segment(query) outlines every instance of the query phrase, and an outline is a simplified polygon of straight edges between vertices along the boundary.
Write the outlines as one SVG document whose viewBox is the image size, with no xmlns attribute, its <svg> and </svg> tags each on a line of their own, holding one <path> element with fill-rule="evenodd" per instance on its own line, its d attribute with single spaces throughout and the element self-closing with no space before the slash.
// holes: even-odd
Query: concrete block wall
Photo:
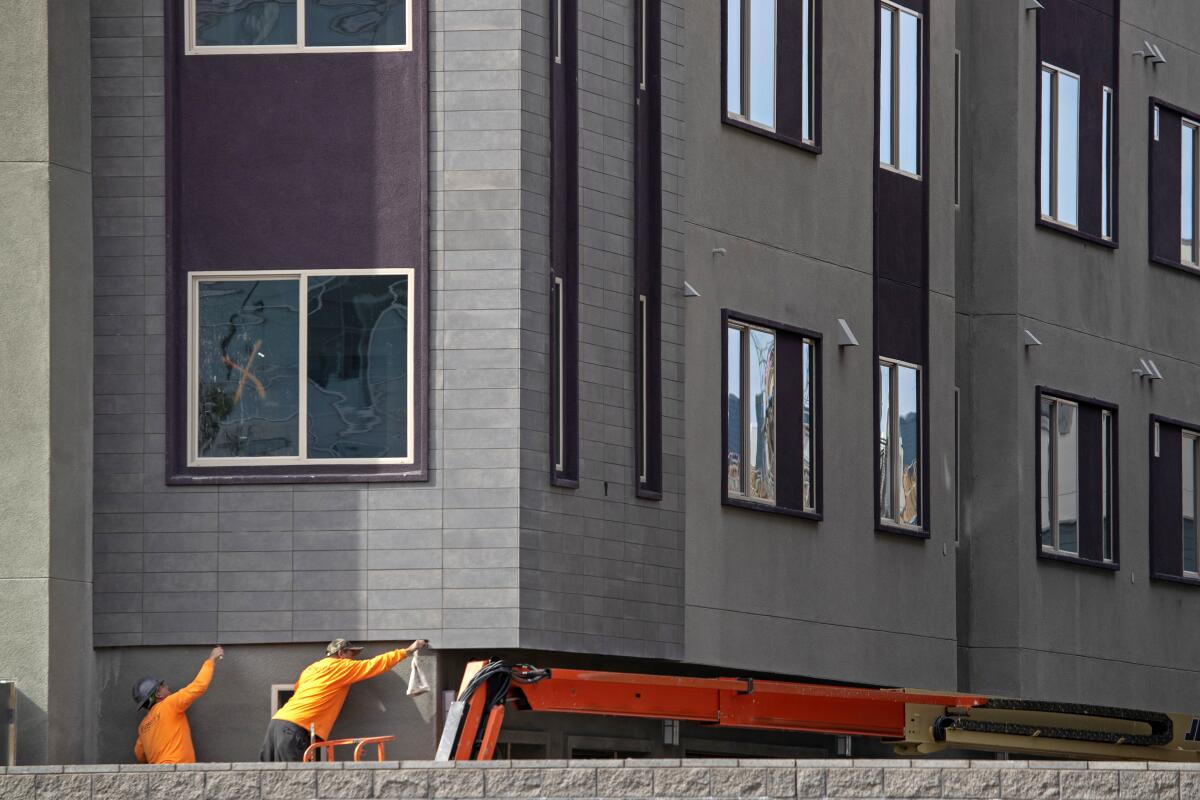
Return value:
<svg viewBox="0 0 1200 800">
<path fill-rule="evenodd" d="M 1028 800 L 1032 798 L 1158 800 L 1182 800 L 1200 794 L 1200 772 L 1193 765 L 1087 762 L 844 760 L 630 760 L 604 761 L 382 762 L 307 764 L 100 765 L 79 767 L 32 767 L 0 768 L 0 797 L 52 797 L 67 800 L 101 800 L 111 797 L 184 800 L 282 800 L 378 798 L 560 798 L 564 800 L 658 797 L 687 798 L 778 798 L 782 800 L 836 798 L 970 798 L 974 800 Z"/>
<path fill-rule="evenodd" d="M 439 647 L 515 645 L 517 624 L 519 324 L 516 161 L 519 144 L 519 9 L 479 11 L 467 0 L 430 0 L 431 138 L 431 479 L 427 484 L 176 487 L 165 486 L 165 288 L 163 0 L 92 0 L 91 15 L 95 223 L 95 642 L 97 646 L 318 641 L 337 635 L 373 639 L 431 638 Z"/>
<path fill-rule="evenodd" d="M 578 3 L 579 198 L 580 478 L 577 490 L 550 487 L 548 470 L 549 190 L 549 3 L 540 1 L 527 8 L 523 55 L 524 97 L 522 319 L 524 362 L 522 373 L 521 642 L 526 647 L 666 658 L 682 657 L 683 516 L 682 511 L 682 349 L 680 184 L 682 180 L 681 65 L 682 6 L 663 2 L 664 214 L 663 252 L 664 496 L 661 501 L 637 500 L 634 485 L 633 308 L 633 76 L 634 0 L 604 0 Z"/>
</svg>

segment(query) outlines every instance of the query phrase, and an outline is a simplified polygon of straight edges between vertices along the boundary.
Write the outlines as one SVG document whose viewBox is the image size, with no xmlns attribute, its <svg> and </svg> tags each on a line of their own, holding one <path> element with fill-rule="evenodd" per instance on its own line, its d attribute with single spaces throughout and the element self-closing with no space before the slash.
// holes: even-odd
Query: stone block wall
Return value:
<svg viewBox="0 0 1200 800">
<path fill-rule="evenodd" d="M 994 800 L 1125 798 L 1129 800 L 1182 800 L 1200 795 L 1200 765 L 1094 762 L 846 760 L 690 760 L 427 762 L 380 762 L 313 764 L 98 765 L 0 768 L 0 798 L 53 798 L 65 800 L 267 800 L 399 798 L 558 798 L 574 800 L 606 800 L 610 798 L 779 798 L 783 800 L 834 798 L 930 798 Z"/>
</svg>

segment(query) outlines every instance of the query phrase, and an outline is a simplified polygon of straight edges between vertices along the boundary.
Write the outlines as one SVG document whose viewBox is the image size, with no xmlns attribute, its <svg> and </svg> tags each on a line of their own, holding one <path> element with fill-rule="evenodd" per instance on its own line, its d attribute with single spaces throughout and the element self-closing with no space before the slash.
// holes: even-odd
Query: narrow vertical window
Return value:
<svg viewBox="0 0 1200 800">
<path fill-rule="evenodd" d="M 904 526 L 919 527 L 923 526 L 922 491 L 922 435 L 920 369 L 912 365 L 880 360 L 880 418 L 879 423 L 880 445 L 880 516 L 883 521 Z"/>
<path fill-rule="evenodd" d="M 1113 491 L 1114 447 L 1113 416 L 1111 411 L 1104 410 L 1101 415 L 1102 425 L 1101 505 L 1102 559 L 1107 562 L 1114 561 L 1113 531 L 1114 499 Z"/>
<path fill-rule="evenodd" d="M 803 467 L 802 500 L 803 508 L 807 510 L 815 508 L 816 503 L 815 468 L 816 461 L 815 444 L 815 435 L 817 422 L 814 393 L 815 389 L 815 341 L 804 339 L 802 349 L 802 367 L 804 375 L 802 394 L 803 401 L 802 418 L 802 453 Z"/>
<path fill-rule="evenodd" d="M 880 74 L 879 97 L 880 163 L 913 176 L 921 175 L 922 69 L 922 17 L 912 11 L 884 2 L 880 8 Z"/>
<path fill-rule="evenodd" d="M 1184 120 L 1181 131 L 1181 192 L 1180 199 L 1181 217 L 1181 262 L 1190 266 L 1197 266 L 1200 262 L 1197 256 L 1195 235 L 1197 228 L 1197 182 L 1196 177 L 1198 128 L 1196 123 Z"/>
<path fill-rule="evenodd" d="M 1071 227 L 1078 227 L 1079 141 L 1080 97 L 1078 76 L 1055 67 L 1044 64 L 1041 69 L 1041 97 L 1040 162 L 1042 172 L 1040 206 L 1043 217 Z"/>
<path fill-rule="evenodd" d="M 1043 548 L 1054 549 L 1055 544 L 1053 522 L 1055 516 L 1053 484 L 1055 448 L 1053 439 L 1054 435 L 1054 401 L 1046 397 L 1042 397 L 1039 403 L 1039 418 L 1038 416 L 1040 472 L 1039 477 L 1039 523 L 1040 541 Z"/>
<path fill-rule="evenodd" d="M 640 439 L 638 451 L 638 472 L 639 484 L 647 484 L 649 472 L 648 459 L 649 455 L 648 432 L 648 386 L 649 382 L 647 353 L 648 329 L 647 296 L 639 295 L 638 299 L 640 340 L 639 355 L 639 400 L 638 404 Z"/>
<path fill-rule="evenodd" d="M 776 353 L 774 332 L 749 327 L 746 339 L 748 346 L 745 359 L 748 382 L 744 396 L 747 419 L 747 493 L 755 499 L 774 502 L 776 494 L 776 378 L 775 365 Z"/>
<path fill-rule="evenodd" d="M 1196 521 L 1197 515 L 1196 467 L 1198 442 L 1197 436 L 1186 433 L 1182 436 L 1182 528 L 1183 574 L 1190 577 L 1200 577 L 1200 566 L 1198 562 Z"/>
<path fill-rule="evenodd" d="M 1153 137 L 1154 141 L 1159 141 L 1161 134 L 1161 116 L 1159 107 L 1155 106 L 1153 110 Z"/>
<path fill-rule="evenodd" d="M 1078 409 L 1074 404 L 1057 400 L 1056 407 L 1055 448 L 1058 455 L 1055 461 L 1056 500 L 1055 505 L 1057 510 L 1056 549 L 1062 552 L 1077 554 L 1079 550 L 1079 491 L 1078 468 Z"/>
<path fill-rule="evenodd" d="M 1112 137 L 1113 129 L 1113 91 L 1108 87 L 1103 87 L 1102 117 L 1101 180 L 1101 236 L 1110 240 L 1112 236 L 1113 200 L 1112 189 L 1113 141 Z"/>
<path fill-rule="evenodd" d="M 955 542 L 960 541 L 961 535 L 961 441 L 960 392 L 959 388 L 955 386 L 954 395 L 954 469 L 955 509 L 954 538 Z"/>
<path fill-rule="evenodd" d="M 566 456 L 566 439 L 564 419 L 565 406 L 564 351 L 565 316 L 563 282 L 562 277 L 555 277 L 552 286 L 552 336 L 553 340 L 551 374 L 552 372 L 552 396 L 554 404 L 553 414 L 554 424 L 552 434 L 555 472 L 560 473 L 565 472 Z"/>
<path fill-rule="evenodd" d="M 726 331 L 726 364 L 727 372 L 726 427 L 727 432 L 726 457 L 727 488 L 730 495 L 744 495 L 743 466 L 743 392 L 742 388 L 743 376 L 742 357 L 744 328 L 732 324 Z"/>
<path fill-rule="evenodd" d="M 802 105 L 802 138 L 807 142 L 814 141 L 813 124 L 813 90 L 814 70 L 813 55 L 815 51 L 814 40 L 814 28 L 812 14 L 812 4 L 814 0 L 802 0 L 802 70 L 801 83 Z"/>
</svg>

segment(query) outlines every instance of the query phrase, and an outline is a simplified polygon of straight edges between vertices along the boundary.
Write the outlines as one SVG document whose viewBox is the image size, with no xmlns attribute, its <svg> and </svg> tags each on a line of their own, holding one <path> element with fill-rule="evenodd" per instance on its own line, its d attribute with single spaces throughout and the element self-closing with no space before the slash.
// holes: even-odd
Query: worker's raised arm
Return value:
<svg viewBox="0 0 1200 800">
<path fill-rule="evenodd" d="M 421 649 L 426 645 L 425 640 L 417 640 L 408 648 L 396 649 L 367 660 L 339 659 L 337 663 L 339 678 L 348 683 L 354 683 L 374 677 L 387 671 L 406 658 L 409 652 Z"/>
<path fill-rule="evenodd" d="M 222 647 L 215 647 L 203 664 L 194 680 L 185 687 L 166 698 L 180 711 L 186 711 L 190 705 L 207 691 L 212 678 L 215 660 L 223 657 L 224 652 Z"/>
</svg>

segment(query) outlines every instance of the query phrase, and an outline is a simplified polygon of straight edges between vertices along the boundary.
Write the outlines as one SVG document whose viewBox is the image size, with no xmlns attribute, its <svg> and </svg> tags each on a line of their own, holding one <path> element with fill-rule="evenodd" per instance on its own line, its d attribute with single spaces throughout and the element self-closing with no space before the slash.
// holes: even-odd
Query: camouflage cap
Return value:
<svg viewBox="0 0 1200 800">
<path fill-rule="evenodd" d="M 326 655 L 330 656 L 334 655 L 343 650 L 360 651 L 364 648 L 358 645 L 355 645 L 345 638 L 338 638 L 331 641 L 326 648 Z"/>
</svg>

